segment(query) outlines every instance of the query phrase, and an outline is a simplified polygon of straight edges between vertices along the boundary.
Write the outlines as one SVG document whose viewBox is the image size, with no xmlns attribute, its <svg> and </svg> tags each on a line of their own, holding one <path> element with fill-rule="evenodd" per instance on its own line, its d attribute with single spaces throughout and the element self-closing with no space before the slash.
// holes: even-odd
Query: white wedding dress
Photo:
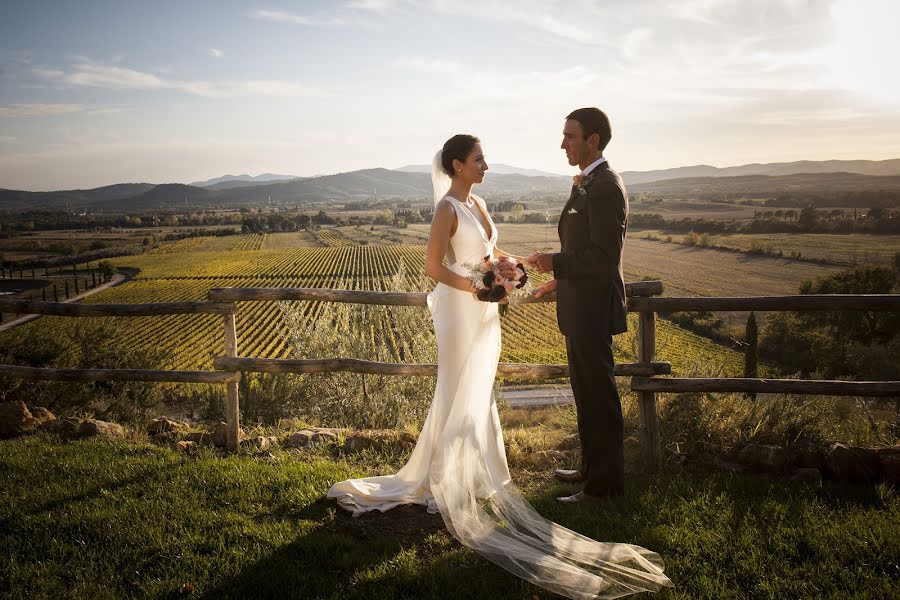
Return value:
<svg viewBox="0 0 900 600">
<path fill-rule="evenodd" d="M 597 542 L 539 516 L 511 482 L 498 413 L 492 390 L 501 349 L 501 330 L 497 304 L 477 301 L 471 294 L 440 283 L 427 297 L 438 345 L 438 373 L 434 398 L 417 443 L 407 464 L 397 474 L 344 481 L 334 484 L 327 494 L 355 516 L 374 510 L 385 511 L 404 504 L 420 504 L 441 515 L 449 531 L 464 545 L 523 579 L 569 598 L 614 598 L 673 585 L 663 573 L 663 561 L 656 553 L 631 544 Z M 490 237 L 466 206 L 447 195 L 457 214 L 458 225 L 446 257 L 450 270 L 468 277 L 464 263 L 478 262 L 493 252 L 498 234 L 492 220 Z"/>
</svg>

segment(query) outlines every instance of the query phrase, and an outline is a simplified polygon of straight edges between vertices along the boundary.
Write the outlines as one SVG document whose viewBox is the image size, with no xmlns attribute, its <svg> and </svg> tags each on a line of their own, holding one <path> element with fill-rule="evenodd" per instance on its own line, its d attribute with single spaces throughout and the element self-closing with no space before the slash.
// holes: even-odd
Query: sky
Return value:
<svg viewBox="0 0 900 600">
<path fill-rule="evenodd" d="M 597 106 L 609 114 L 614 136 L 604 155 L 619 172 L 704 164 L 720 166 L 801 160 L 900 158 L 900 80 L 893 62 L 900 53 L 900 2 L 889 0 L 788 0 L 468 1 L 355 0 L 326 2 L 138 1 L 31 1 L 0 4 L 0 188 L 35 190 L 88 188 L 122 182 L 185 183 L 231 174 L 270 172 L 302 176 L 428 163 L 445 139 L 458 132 L 480 136 L 487 160 L 566 175 L 573 172 L 559 146 L 565 116 L 579 106 Z"/>
</svg>

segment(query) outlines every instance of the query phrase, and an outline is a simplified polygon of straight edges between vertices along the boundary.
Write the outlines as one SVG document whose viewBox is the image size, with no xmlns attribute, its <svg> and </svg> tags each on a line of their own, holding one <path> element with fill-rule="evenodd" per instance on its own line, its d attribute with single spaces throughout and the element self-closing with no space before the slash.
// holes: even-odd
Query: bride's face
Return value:
<svg viewBox="0 0 900 600">
<path fill-rule="evenodd" d="M 476 144 L 464 162 L 456 160 L 454 163 L 457 168 L 457 176 L 466 182 L 477 183 L 483 183 L 484 175 L 489 168 L 486 162 L 483 151 L 480 144 Z"/>
</svg>

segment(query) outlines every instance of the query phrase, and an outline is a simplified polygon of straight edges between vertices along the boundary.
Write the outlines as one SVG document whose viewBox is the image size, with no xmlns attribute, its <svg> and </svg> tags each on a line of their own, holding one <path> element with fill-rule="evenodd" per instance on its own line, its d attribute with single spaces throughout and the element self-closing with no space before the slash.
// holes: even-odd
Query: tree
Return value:
<svg viewBox="0 0 900 600">
<path fill-rule="evenodd" d="M 807 230 L 810 230 L 814 228 L 818 220 L 818 216 L 815 210 L 812 206 L 808 206 L 801 209 L 798 220 L 802 227 Z"/>
<path fill-rule="evenodd" d="M 525 210 L 523 204 L 516 204 L 511 207 L 510 211 L 511 215 L 511 219 L 513 222 L 520 223 L 524 221 L 525 217 Z"/>
<path fill-rule="evenodd" d="M 771 315 L 767 320 L 760 343 L 761 353 L 804 373 L 820 373 L 824 378 L 852 377 L 862 379 L 894 380 L 900 377 L 900 366 L 895 357 L 900 346 L 900 313 L 884 311 L 808 311 L 804 312 L 781 312 Z M 802 283 L 800 289 L 801 294 L 893 294 L 900 282 L 900 274 L 890 267 L 865 265 Z"/>
<path fill-rule="evenodd" d="M 101 261 L 98 265 L 98 270 L 103 278 L 104 281 L 108 281 L 112 277 L 116 270 L 114 266 L 108 261 Z"/>
</svg>

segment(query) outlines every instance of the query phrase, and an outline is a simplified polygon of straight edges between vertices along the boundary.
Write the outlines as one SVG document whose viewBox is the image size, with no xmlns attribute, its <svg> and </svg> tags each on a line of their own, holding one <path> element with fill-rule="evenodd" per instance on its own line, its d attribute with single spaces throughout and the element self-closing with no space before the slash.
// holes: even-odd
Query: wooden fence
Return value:
<svg viewBox="0 0 900 600">
<path fill-rule="evenodd" d="M 432 364 L 386 363 L 338 357 L 322 359 L 269 359 L 238 356 L 238 338 L 235 324 L 236 302 L 297 300 L 426 307 L 426 293 L 376 292 L 305 288 L 215 288 L 208 291 L 208 301 L 144 304 L 76 304 L 0 299 L 0 311 L 78 317 L 115 316 L 119 317 L 197 313 L 218 314 L 223 316 L 225 355 L 213 359 L 214 371 L 190 371 L 123 369 L 55 369 L 0 365 L 0 375 L 32 379 L 77 381 L 116 380 L 198 383 L 223 383 L 226 387 L 227 448 L 232 452 L 238 450 L 240 426 L 238 384 L 241 372 L 299 373 L 350 372 L 405 376 L 435 376 L 438 367 Z M 742 392 L 808 394 L 852 396 L 900 396 L 900 381 L 864 382 L 749 378 L 680 378 L 658 377 L 671 373 L 671 364 L 656 360 L 656 315 L 660 312 L 697 311 L 900 311 L 900 295 L 823 295 L 711 298 L 687 297 L 661 297 L 662 283 L 657 281 L 626 284 L 628 311 L 639 313 L 638 343 L 638 362 L 615 364 L 615 375 L 631 377 L 631 389 L 638 394 L 642 455 L 647 470 L 657 469 L 663 460 L 656 394 L 678 392 Z M 497 373 L 505 378 L 554 379 L 568 376 L 568 365 L 500 363 Z M 514 302 L 520 304 L 555 302 L 555 294 L 539 298 L 527 298 Z"/>
</svg>

